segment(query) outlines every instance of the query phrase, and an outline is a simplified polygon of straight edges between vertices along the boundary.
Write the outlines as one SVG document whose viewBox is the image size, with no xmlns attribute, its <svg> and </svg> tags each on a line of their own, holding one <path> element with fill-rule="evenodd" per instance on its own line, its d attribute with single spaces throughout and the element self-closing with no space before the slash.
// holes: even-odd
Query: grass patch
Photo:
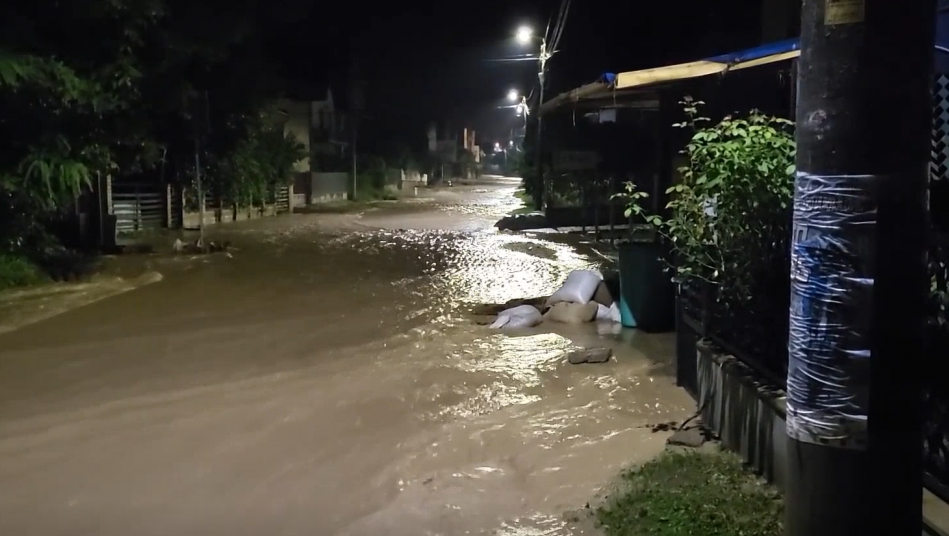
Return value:
<svg viewBox="0 0 949 536">
<path fill-rule="evenodd" d="M 515 198 L 519 199 L 525 205 L 510 212 L 511 215 L 528 214 L 535 211 L 533 198 L 527 193 L 525 189 L 521 188 L 516 190 L 514 194 Z"/>
<path fill-rule="evenodd" d="M 739 457 L 730 453 L 704 453 L 698 452 L 678 453 L 666 452 L 662 456 L 638 469 L 623 475 L 623 492 L 597 511 L 597 517 L 607 536 L 779 536 L 783 534 L 783 502 L 775 489 L 758 481 L 743 465 Z"/>
<path fill-rule="evenodd" d="M 12 288 L 27 286 L 40 283 L 47 280 L 40 269 L 25 257 L 6 254 L 0 254 L 0 290 L 4 290 Z"/>
</svg>

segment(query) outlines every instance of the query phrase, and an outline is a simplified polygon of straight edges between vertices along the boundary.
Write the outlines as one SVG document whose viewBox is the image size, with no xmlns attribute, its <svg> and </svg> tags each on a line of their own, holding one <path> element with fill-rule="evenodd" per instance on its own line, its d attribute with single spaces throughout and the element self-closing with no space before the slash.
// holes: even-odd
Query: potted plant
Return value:
<svg viewBox="0 0 949 536">
<path fill-rule="evenodd" d="M 663 221 L 658 215 L 647 213 L 641 203 L 649 194 L 638 189 L 634 182 L 625 182 L 625 191 L 612 197 L 625 200 L 625 216 L 631 223 L 629 236 L 618 243 L 620 291 L 619 305 L 622 325 L 652 332 L 671 331 L 674 326 L 674 288 L 667 270 L 666 258 L 668 251 L 660 231 Z"/>
</svg>

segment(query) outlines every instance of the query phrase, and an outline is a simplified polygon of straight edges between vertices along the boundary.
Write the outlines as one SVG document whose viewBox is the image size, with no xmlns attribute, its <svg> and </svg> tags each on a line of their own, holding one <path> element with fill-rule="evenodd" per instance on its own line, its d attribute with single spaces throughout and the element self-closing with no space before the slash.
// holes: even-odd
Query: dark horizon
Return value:
<svg viewBox="0 0 949 536">
<path fill-rule="evenodd" d="M 528 52 L 513 39 L 518 26 L 528 25 L 540 34 L 557 13 L 560 1 L 490 0 L 465 11 L 449 5 L 387 4 L 371 7 L 353 2 L 328 18 L 314 4 L 296 2 L 307 16 L 277 23 L 266 36 L 267 52 L 291 86 L 311 90 L 331 86 L 338 99 L 345 99 L 348 69 L 353 59 L 358 59 L 367 87 L 367 121 L 382 133 L 417 138 L 431 121 L 445 121 L 474 128 L 482 139 L 500 137 L 521 121 L 510 108 L 501 108 L 510 89 L 537 95 L 537 64 L 533 61 L 498 61 Z M 697 0 L 640 7 L 599 0 L 572 3 L 559 51 L 549 63 L 547 97 L 594 80 L 606 72 L 619 72 L 692 60 L 761 44 L 761 2 L 734 0 L 713 5 Z"/>
</svg>

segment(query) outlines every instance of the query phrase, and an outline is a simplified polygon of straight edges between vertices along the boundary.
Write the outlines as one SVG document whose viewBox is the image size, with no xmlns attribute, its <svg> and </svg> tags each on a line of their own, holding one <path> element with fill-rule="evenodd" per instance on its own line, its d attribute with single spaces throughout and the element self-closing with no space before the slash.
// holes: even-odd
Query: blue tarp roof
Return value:
<svg viewBox="0 0 949 536">
<path fill-rule="evenodd" d="M 800 44 L 799 39 L 795 38 L 771 43 L 741 51 L 706 58 L 705 61 L 732 64 L 755 60 L 769 56 L 799 50 Z M 943 73 L 949 73 L 949 0 L 940 0 L 937 14 L 935 48 L 937 53 L 936 60 L 936 71 Z"/>
<path fill-rule="evenodd" d="M 937 73 L 949 74 L 949 0 L 940 0 L 937 14 L 936 33 L 936 38 L 935 42 L 936 48 L 935 69 Z"/>
<path fill-rule="evenodd" d="M 770 56 L 789 52 L 799 50 L 799 39 L 787 39 L 736 52 L 706 58 L 705 61 L 731 64 L 755 60 Z"/>
<path fill-rule="evenodd" d="M 786 61 L 796 56 L 800 49 L 800 40 L 795 38 L 771 43 L 739 51 L 719 55 L 688 63 L 620 73 L 604 73 L 597 82 L 567 93 L 552 100 L 567 102 L 580 99 L 579 89 L 587 89 L 583 93 L 597 94 L 596 88 L 597 84 L 616 89 L 623 89 L 652 86 L 660 83 L 725 73 L 729 71 L 762 65 L 773 62 Z M 939 0 L 936 24 L 935 55 L 935 69 L 936 73 L 949 75 L 949 0 Z M 548 100 L 553 108 L 562 104 L 558 101 L 556 105 Z M 567 98 L 570 93 L 576 93 L 575 98 Z"/>
</svg>

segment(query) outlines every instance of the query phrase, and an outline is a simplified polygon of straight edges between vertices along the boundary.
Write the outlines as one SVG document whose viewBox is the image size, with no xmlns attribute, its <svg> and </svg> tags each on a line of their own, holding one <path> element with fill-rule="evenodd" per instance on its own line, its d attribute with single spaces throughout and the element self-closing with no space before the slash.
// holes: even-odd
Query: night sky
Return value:
<svg viewBox="0 0 949 536">
<path fill-rule="evenodd" d="M 346 90 L 346 74 L 352 58 L 357 58 L 367 86 L 366 108 L 372 128 L 378 136 L 421 138 L 426 124 L 434 120 L 450 120 L 454 126 L 472 126 L 488 138 L 499 136 L 517 123 L 513 110 L 500 108 L 508 91 L 513 88 L 529 93 L 537 90 L 536 61 L 497 61 L 529 52 L 513 38 L 519 25 L 529 25 L 541 34 L 560 6 L 560 0 L 485 0 L 471 3 L 363 2 L 354 0 L 337 5 L 299 0 L 290 0 L 298 6 L 284 9 L 266 35 L 268 53 L 295 87 L 321 87 L 330 82 L 336 94 Z M 760 0 L 682 0 L 662 2 L 624 2 L 605 0 L 575 0 L 572 4 L 558 53 L 549 63 L 547 97 L 592 81 L 603 73 L 651 67 L 695 59 L 760 44 Z"/>
</svg>

